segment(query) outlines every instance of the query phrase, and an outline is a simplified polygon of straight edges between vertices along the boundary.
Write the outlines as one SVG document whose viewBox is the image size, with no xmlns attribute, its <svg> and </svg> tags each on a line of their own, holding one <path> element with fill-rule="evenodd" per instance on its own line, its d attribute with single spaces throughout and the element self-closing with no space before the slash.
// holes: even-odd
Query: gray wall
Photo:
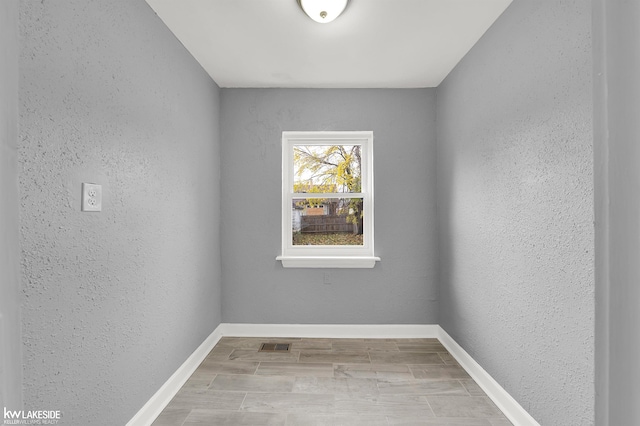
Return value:
<svg viewBox="0 0 640 426">
<path fill-rule="evenodd" d="M 24 402 L 27 409 L 62 409 L 65 425 L 125 424 L 220 323 L 219 209 L 219 89 L 143 0 L 82 0 L 30 1 L 20 2 L 20 163 L 22 272 L 23 276 Z M 81 181 L 102 184 L 104 195 L 102 213 L 80 213 Z"/>
<path fill-rule="evenodd" d="M 221 95 L 222 217 L 223 322 L 254 323 L 437 323 L 435 205 L 435 93 L 433 89 L 399 90 L 228 89 L 223 89 Z M 284 269 L 275 258 L 281 250 L 281 133 L 285 130 L 372 130 L 374 134 L 375 190 L 375 252 L 383 260 L 372 269 Z M 331 272 L 333 284 L 323 285 L 324 272 Z"/>
<path fill-rule="evenodd" d="M 609 1 L 599 0 L 594 2 L 595 121 L 596 243 L 596 422 L 599 426 L 636 425 L 640 424 L 640 338 L 640 165 L 640 85 L 637 78 L 640 74 L 640 3 L 632 1 Z"/>
<path fill-rule="evenodd" d="M 441 268 L 440 324 L 513 396 L 543 425 L 588 425 L 594 422 L 594 336 L 594 234 L 593 227 L 591 5 L 587 1 L 516 0 L 438 88 L 438 215 Z"/>
<path fill-rule="evenodd" d="M 12 409 L 21 409 L 22 389 L 21 385 L 22 371 L 20 305 L 19 252 L 19 206 L 17 172 L 18 108 L 18 0 L 2 0 L 0 5 L 0 226 L 0 406 Z"/>
</svg>

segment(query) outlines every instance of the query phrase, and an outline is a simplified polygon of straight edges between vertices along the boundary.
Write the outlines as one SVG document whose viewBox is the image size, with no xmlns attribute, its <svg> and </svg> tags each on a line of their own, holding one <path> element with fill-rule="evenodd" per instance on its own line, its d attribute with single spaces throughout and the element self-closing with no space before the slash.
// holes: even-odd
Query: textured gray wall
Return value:
<svg viewBox="0 0 640 426">
<path fill-rule="evenodd" d="M 635 425 L 640 424 L 640 322 L 640 122 L 640 84 L 638 80 L 640 73 L 640 3 L 633 1 L 609 1 L 599 0 L 594 2 L 595 101 L 596 109 L 595 119 L 596 245 L 596 424 L 600 426 Z"/>
<path fill-rule="evenodd" d="M 594 335 L 594 234 L 593 227 L 591 5 L 587 1 L 516 0 L 438 88 L 438 208 L 441 262 L 440 324 L 518 401 L 543 425 L 588 425 L 594 422 Z"/>
<path fill-rule="evenodd" d="M 22 1 L 20 11 L 21 50 L 20 65 L 20 149 L 21 234 L 24 305 L 24 399 L 26 409 L 58 409 L 63 411 L 66 425 L 124 425 L 220 323 L 219 208 L 219 89 L 176 39 L 143 0 L 78 0 Z M 80 213 L 81 181 L 103 184 L 103 212 Z"/>
<path fill-rule="evenodd" d="M 0 407 L 20 409 L 22 396 L 22 372 L 20 302 L 19 257 L 19 205 L 17 171 L 18 167 L 17 143 L 18 137 L 18 0 L 2 0 L 0 4 L 0 296 Z"/>
<path fill-rule="evenodd" d="M 431 89 L 401 90 L 228 89 L 223 89 L 221 96 L 222 213 L 223 317 L 224 322 L 256 323 L 437 323 L 435 203 L 435 91 Z M 281 250 L 281 133 L 285 130 L 372 130 L 374 134 L 375 190 L 375 252 L 383 259 L 372 269 L 284 269 L 275 258 Z M 322 284 L 324 272 L 331 272 L 333 285 Z"/>
</svg>

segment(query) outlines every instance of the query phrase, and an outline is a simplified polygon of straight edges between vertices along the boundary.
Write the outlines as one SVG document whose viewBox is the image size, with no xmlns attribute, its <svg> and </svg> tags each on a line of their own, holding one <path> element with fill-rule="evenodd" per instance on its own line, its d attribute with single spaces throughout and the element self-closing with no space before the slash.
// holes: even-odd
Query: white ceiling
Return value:
<svg viewBox="0 0 640 426">
<path fill-rule="evenodd" d="M 313 21 L 302 12 L 295 0 L 146 0 L 159 16 L 220 87 L 393 88 L 437 87 L 447 75 L 508 6 L 512 0 L 352 0 L 343 14 L 332 23 L 320 24 Z"/>
</svg>

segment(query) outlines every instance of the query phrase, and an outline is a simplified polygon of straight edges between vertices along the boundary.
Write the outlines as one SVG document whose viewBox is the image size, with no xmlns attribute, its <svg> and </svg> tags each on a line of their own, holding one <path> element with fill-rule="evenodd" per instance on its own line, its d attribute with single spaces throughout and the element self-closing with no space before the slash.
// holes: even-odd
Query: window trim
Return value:
<svg viewBox="0 0 640 426">
<path fill-rule="evenodd" d="M 281 255 L 276 257 L 285 268 L 373 268 L 380 259 L 374 255 L 374 221 L 373 152 L 373 132 L 369 131 L 282 131 L 282 205 L 281 209 L 282 223 L 282 240 Z M 339 198 L 362 198 L 364 215 L 363 226 L 363 246 L 293 246 L 292 241 L 292 202 L 297 194 L 293 193 L 294 174 L 293 159 L 293 146 L 302 144 L 311 145 L 362 145 L 361 155 L 364 160 L 361 165 L 361 193 L 339 193 Z"/>
</svg>

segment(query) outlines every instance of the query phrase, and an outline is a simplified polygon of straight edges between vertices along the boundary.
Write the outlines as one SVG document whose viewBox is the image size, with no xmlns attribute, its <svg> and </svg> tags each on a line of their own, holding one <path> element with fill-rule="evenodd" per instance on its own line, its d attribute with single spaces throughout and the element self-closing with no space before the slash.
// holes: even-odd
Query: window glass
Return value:
<svg viewBox="0 0 640 426">
<path fill-rule="evenodd" d="M 292 244 L 296 246 L 338 246 L 342 245 L 351 246 L 362 246 L 364 237 L 363 216 L 363 198 L 310 198 L 306 199 L 293 199 L 292 228 Z"/>
<path fill-rule="evenodd" d="M 361 192 L 362 149 L 361 145 L 293 145 L 293 166 L 294 172 L 293 193 L 357 193 Z"/>
</svg>

